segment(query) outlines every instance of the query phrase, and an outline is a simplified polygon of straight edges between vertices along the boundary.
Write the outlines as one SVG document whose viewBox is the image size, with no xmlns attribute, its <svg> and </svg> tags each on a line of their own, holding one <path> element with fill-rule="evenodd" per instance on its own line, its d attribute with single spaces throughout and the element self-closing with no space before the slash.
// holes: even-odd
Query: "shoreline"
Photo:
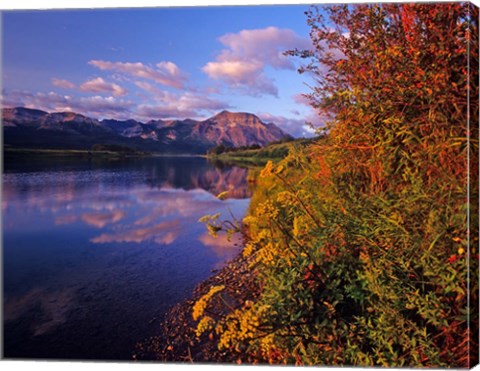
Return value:
<svg viewBox="0 0 480 371">
<path fill-rule="evenodd" d="M 212 285 L 224 285 L 225 289 L 222 294 L 226 300 L 222 303 L 216 303 L 214 310 L 217 315 L 226 315 L 233 310 L 242 307 L 247 300 L 255 300 L 259 293 L 259 286 L 255 279 L 255 273 L 251 266 L 253 261 L 252 257 L 243 257 L 243 249 L 235 258 L 226 263 L 224 267 L 216 271 L 212 271 L 213 275 L 197 285 L 187 299 L 175 305 L 167 311 L 159 325 L 159 334 L 137 343 L 132 355 L 132 360 L 143 362 L 150 361 L 178 363 L 235 363 L 252 362 L 253 360 L 247 359 L 243 360 L 241 354 L 218 350 L 214 340 L 217 336 L 214 330 L 199 337 L 195 335 L 196 323 L 192 317 L 193 306 L 197 300 L 208 292 Z"/>
<path fill-rule="evenodd" d="M 199 154 L 177 153 L 179 154 L 171 153 L 156 153 L 130 152 L 100 151 L 96 151 L 84 149 L 57 149 L 35 148 L 3 148 L 3 154 L 6 155 L 20 156 L 37 155 L 41 155 L 47 157 L 54 157 L 63 156 L 72 157 L 76 156 L 83 157 L 126 157 L 130 158 L 147 157 L 196 157 L 207 158 L 207 155 Z"/>
</svg>

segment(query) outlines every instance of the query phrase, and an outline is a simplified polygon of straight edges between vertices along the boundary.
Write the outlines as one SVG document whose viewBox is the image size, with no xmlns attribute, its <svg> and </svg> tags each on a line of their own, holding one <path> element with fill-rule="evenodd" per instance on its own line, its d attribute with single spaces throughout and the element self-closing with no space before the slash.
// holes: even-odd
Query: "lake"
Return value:
<svg viewBox="0 0 480 371">
<path fill-rule="evenodd" d="M 189 297 L 194 287 L 239 253 L 241 247 L 239 242 L 209 236 L 204 225 L 197 220 L 205 214 L 220 213 L 228 219 L 231 212 L 239 220 L 246 214 L 250 195 L 246 180 L 247 170 L 236 167 L 215 167 L 202 158 L 190 157 L 152 157 L 121 160 L 51 158 L 5 161 L 2 187 L 4 304 L 4 358 L 129 360 L 136 343 L 159 333 L 162 316 L 172 305 Z M 214 196 L 224 191 L 229 191 L 228 198 L 222 201 Z"/>
</svg>

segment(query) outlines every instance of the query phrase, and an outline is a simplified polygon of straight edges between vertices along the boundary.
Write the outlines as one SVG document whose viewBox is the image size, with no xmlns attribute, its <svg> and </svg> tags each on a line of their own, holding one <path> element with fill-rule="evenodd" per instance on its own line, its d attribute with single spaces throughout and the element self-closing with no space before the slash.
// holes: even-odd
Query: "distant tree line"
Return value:
<svg viewBox="0 0 480 371">
<path fill-rule="evenodd" d="M 111 152 L 130 153 L 136 153 L 138 152 L 134 149 L 127 146 L 115 144 L 93 144 L 91 148 L 92 151 L 107 151 Z"/>
<path fill-rule="evenodd" d="M 234 147 L 228 146 L 221 144 L 210 149 L 207 152 L 208 155 L 218 155 L 224 153 L 236 152 L 248 150 L 258 150 L 262 148 L 268 147 L 272 145 L 287 143 L 296 140 L 291 137 L 286 137 L 277 141 L 271 142 L 267 146 L 262 146 L 258 144 L 254 144 L 245 146 Z"/>
<path fill-rule="evenodd" d="M 219 155 L 219 154 L 232 152 L 248 150 L 257 150 L 263 147 L 258 144 L 255 144 L 247 146 L 233 147 L 226 146 L 222 144 L 219 145 L 214 147 L 208 150 L 207 153 L 209 155 Z"/>
</svg>

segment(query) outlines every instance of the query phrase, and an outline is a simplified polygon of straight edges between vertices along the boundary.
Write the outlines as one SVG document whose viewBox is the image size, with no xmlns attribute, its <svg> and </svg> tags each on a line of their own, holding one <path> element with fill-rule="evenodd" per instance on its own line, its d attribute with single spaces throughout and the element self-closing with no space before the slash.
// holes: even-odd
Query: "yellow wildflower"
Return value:
<svg viewBox="0 0 480 371">
<path fill-rule="evenodd" d="M 197 326 L 196 331 L 196 336 L 199 337 L 205 332 L 212 329 L 215 322 L 212 318 L 208 316 L 204 316 L 200 321 Z"/>
<path fill-rule="evenodd" d="M 207 294 L 203 295 L 195 304 L 194 303 L 192 316 L 195 321 L 199 319 L 203 314 L 207 306 L 208 302 L 212 297 L 212 296 L 221 291 L 225 288 L 224 284 L 219 286 L 212 286 Z"/>
<path fill-rule="evenodd" d="M 263 178 L 271 176 L 273 174 L 272 169 L 273 171 L 273 165 L 272 161 L 268 161 L 264 168 L 262 170 L 260 174 L 261 177 Z"/>
<path fill-rule="evenodd" d="M 225 200 L 227 197 L 229 193 L 228 191 L 223 191 L 225 192 L 222 192 L 216 196 L 217 198 L 221 200 Z"/>
</svg>

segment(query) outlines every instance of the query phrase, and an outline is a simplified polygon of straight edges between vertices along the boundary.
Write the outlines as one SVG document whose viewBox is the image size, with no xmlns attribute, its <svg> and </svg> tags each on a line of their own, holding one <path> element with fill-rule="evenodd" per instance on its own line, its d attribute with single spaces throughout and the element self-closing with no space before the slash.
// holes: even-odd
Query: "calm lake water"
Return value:
<svg viewBox="0 0 480 371">
<path fill-rule="evenodd" d="M 194 287 L 237 254 L 242 247 L 237 243 L 209 237 L 204 224 L 197 222 L 202 215 L 220 212 L 228 218 L 229 210 L 238 218 L 243 218 L 249 203 L 245 169 L 234 167 L 215 168 L 203 158 L 151 158 L 116 161 L 92 159 L 79 160 L 58 159 L 18 161 L 5 160 L 2 202 L 3 226 L 3 262 L 4 296 L 3 300 L 4 338 L 4 356 L 8 358 L 93 359 L 117 360 L 130 359 L 136 343 L 158 333 L 161 316 L 174 304 L 188 297 Z M 228 189 L 230 198 L 223 201 L 216 199 L 215 195 Z"/>
</svg>

